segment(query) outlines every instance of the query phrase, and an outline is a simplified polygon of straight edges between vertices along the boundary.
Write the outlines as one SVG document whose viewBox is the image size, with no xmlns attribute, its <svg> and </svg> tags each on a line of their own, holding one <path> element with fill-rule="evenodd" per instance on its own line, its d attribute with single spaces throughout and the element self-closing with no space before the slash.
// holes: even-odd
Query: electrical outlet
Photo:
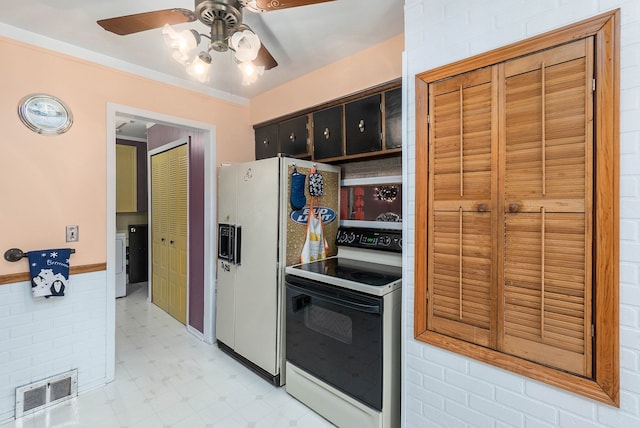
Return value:
<svg viewBox="0 0 640 428">
<path fill-rule="evenodd" d="M 77 242 L 79 239 L 79 226 L 77 225 L 67 225 L 66 228 L 66 242 Z"/>
</svg>

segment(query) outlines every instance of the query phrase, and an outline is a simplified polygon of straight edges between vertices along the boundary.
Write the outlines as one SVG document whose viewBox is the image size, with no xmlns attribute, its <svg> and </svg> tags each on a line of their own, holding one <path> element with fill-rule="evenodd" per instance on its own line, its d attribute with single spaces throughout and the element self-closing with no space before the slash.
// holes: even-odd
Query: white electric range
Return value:
<svg viewBox="0 0 640 428">
<path fill-rule="evenodd" d="M 338 255 L 319 261 L 286 267 L 286 391 L 339 427 L 395 427 L 400 425 L 400 380 L 401 266 L 402 236 L 400 231 L 372 229 L 341 228 L 337 234 Z"/>
</svg>

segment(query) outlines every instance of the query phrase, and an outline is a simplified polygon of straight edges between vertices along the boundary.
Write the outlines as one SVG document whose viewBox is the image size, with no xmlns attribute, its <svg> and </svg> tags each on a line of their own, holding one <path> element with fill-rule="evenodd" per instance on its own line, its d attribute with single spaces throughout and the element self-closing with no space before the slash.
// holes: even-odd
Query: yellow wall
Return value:
<svg viewBox="0 0 640 428">
<path fill-rule="evenodd" d="M 404 47 L 404 35 L 402 34 L 340 61 L 331 64 L 264 93 L 251 99 L 251 123 L 256 124 L 348 95 L 402 77 L 402 54 Z"/>
<path fill-rule="evenodd" d="M 78 249 L 71 262 L 74 266 L 106 262 L 106 107 L 109 102 L 214 125 L 216 126 L 218 162 L 233 162 L 254 159 L 253 130 L 249 123 L 249 108 L 133 75 L 5 38 L 0 37 L 0 57 L 4 58 L 0 71 L 0 177 L 0 253 L 13 246 L 26 250 L 70 246 Z M 66 134 L 54 137 L 39 135 L 24 127 L 17 114 L 17 104 L 24 95 L 41 92 L 57 96 L 68 104 L 74 114 L 74 124 Z M 0 275 L 28 271 L 26 262 L 10 263 L 1 258 Z M 65 227 L 68 223 L 80 225 L 79 242 L 70 245 L 65 242 Z"/>
</svg>

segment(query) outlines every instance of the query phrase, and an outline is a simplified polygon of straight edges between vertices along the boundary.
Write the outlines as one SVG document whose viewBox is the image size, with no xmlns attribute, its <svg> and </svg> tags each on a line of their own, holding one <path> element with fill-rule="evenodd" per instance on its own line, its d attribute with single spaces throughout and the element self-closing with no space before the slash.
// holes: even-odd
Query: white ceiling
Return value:
<svg viewBox="0 0 640 428">
<path fill-rule="evenodd" d="M 244 12 L 244 20 L 258 35 L 279 65 L 262 76 L 253 85 L 243 86 L 231 53 L 212 53 L 214 63 L 210 83 L 204 84 L 190 80 L 183 66 L 174 61 L 164 44 L 160 28 L 124 36 L 119 36 L 106 31 L 96 24 L 96 20 L 175 7 L 194 10 L 194 0 L 23 0 L 2 3 L 0 21 L 10 27 L 0 25 L 2 33 L 12 36 L 11 29 L 16 28 L 58 40 L 91 51 L 107 57 L 98 56 L 111 66 L 134 64 L 137 71 L 159 79 L 211 93 L 211 89 L 246 98 L 250 98 L 293 79 L 403 33 L 404 29 L 404 0 L 342 0 L 263 13 Z M 205 25 L 198 21 L 177 26 L 177 29 L 195 28 L 201 33 L 209 33 Z M 203 38 L 202 48 L 208 40 Z M 124 62 L 115 61 L 108 63 L 113 58 Z M 15 31 L 18 36 L 25 32 Z"/>
</svg>

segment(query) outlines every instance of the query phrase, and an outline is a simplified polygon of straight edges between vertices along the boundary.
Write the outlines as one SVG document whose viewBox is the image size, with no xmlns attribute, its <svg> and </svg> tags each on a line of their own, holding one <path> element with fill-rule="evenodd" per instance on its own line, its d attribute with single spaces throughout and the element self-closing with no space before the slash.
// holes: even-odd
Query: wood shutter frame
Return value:
<svg viewBox="0 0 640 428">
<path fill-rule="evenodd" d="M 619 155 L 619 67 L 620 13 L 618 9 L 566 27 L 416 75 L 416 221 L 415 258 L 414 333 L 417 340 L 432 344 L 611 405 L 619 406 L 619 279 L 619 181 L 618 177 Z M 596 108 L 594 119 L 595 161 L 593 218 L 594 224 L 593 290 L 595 338 L 593 352 L 594 362 L 593 373 L 590 378 L 575 375 L 451 337 L 427 329 L 427 309 L 428 247 L 429 191 L 429 128 L 427 120 L 429 113 L 429 84 L 459 74 L 498 64 L 502 62 L 594 35 L 596 58 L 595 67 L 596 85 L 594 93 Z"/>
</svg>

